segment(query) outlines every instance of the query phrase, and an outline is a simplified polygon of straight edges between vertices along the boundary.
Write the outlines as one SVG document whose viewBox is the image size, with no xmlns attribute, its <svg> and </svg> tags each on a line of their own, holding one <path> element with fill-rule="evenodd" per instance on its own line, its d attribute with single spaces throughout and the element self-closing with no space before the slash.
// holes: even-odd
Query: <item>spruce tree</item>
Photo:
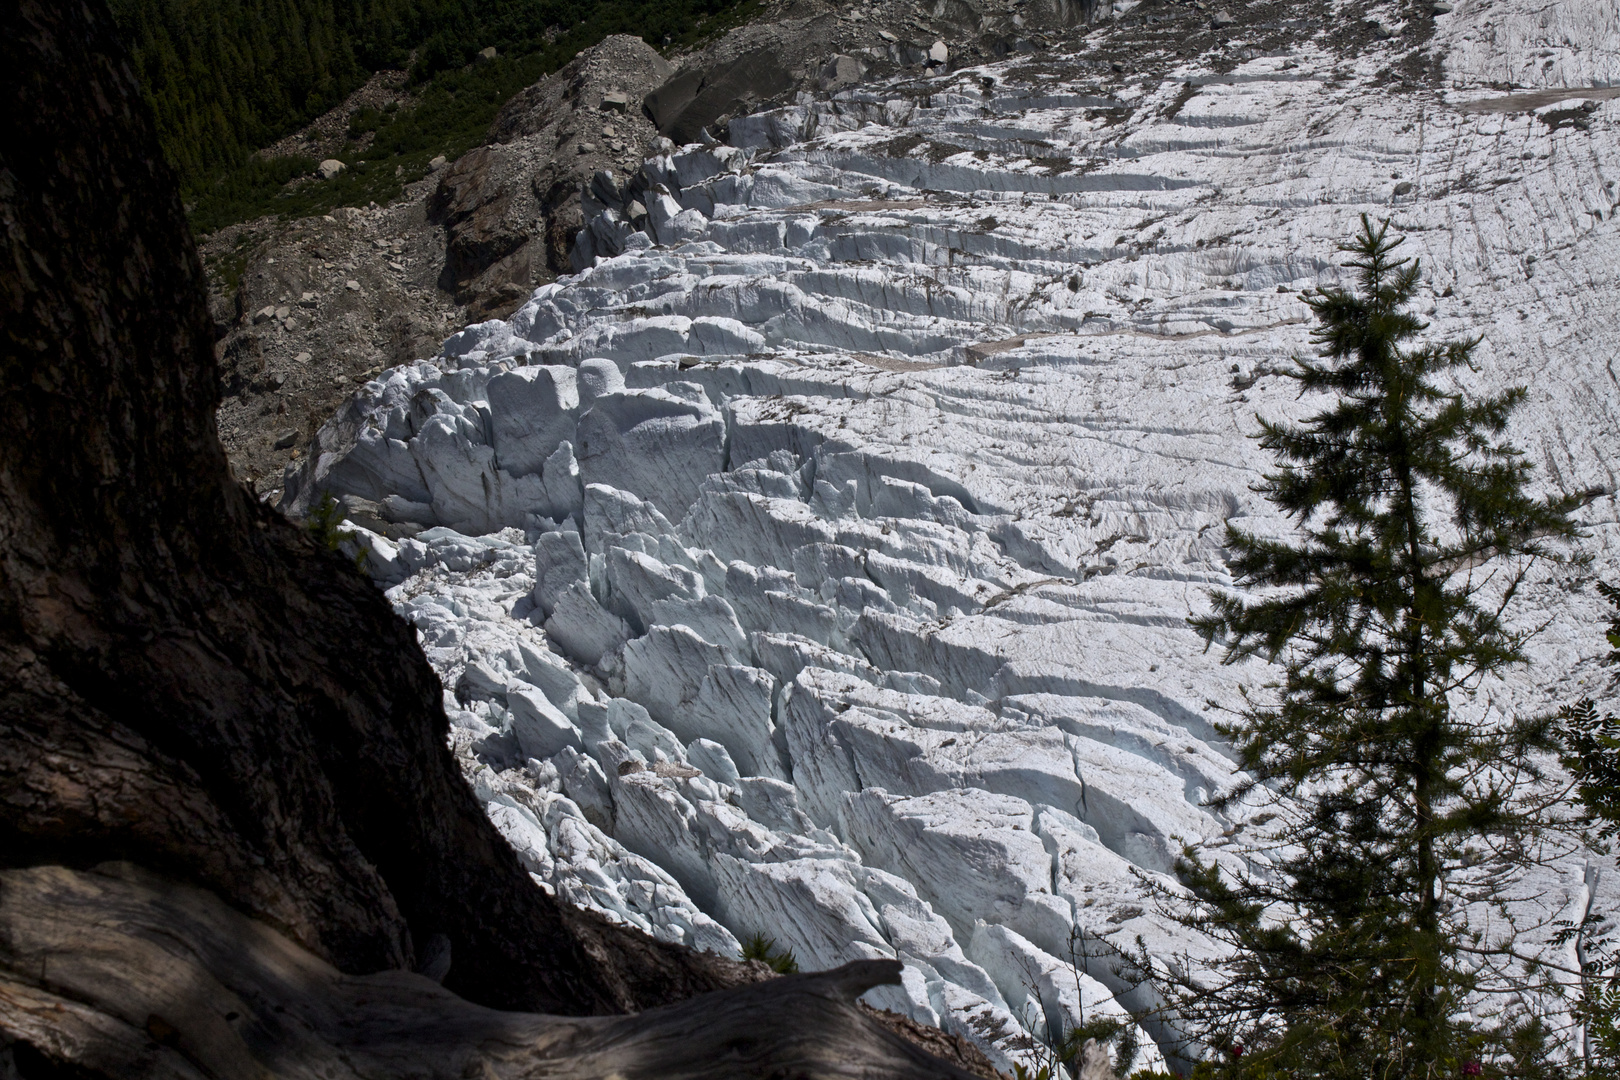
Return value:
<svg viewBox="0 0 1620 1080">
<path fill-rule="evenodd" d="M 1191 852 L 1180 870 L 1190 895 L 1181 917 L 1233 947 L 1231 960 L 1185 968 L 1171 998 L 1224 1071 L 1256 1076 L 1285 1072 L 1362 1080 L 1466 1075 L 1479 1069 L 1481 1034 L 1456 1018 L 1478 986 L 1474 969 L 1492 943 L 1464 928 L 1455 877 L 1478 858 L 1476 844 L 1512 860 L 1538 824 L 1538 760 L 1557 744 L 1551 720 L 1486 719 L 1454 706 L 1482 678 L 1521 662 L 1525 635 L 1509 627 L 1506 611 L 1534 561 L 1559 557 L 1577 500 L 1532 495 L 1532 466 L 1502 436 L 1523 389 L 1474 398 L 1454 387 L 1480 339 L 1420 344 L 1424 324 L 1406 309 L 1421 281 L 1419 263 L 1394 255 L 1401 241 L 1363 216 L 1360 235 L 1344 246 L 1358 287 L 1321 289 L 1306 299 L 1318 321 L 1316 359 L 1296 359 L 1288 373 L 1303 396 L 1322 396 L 1326 405 L 1300 424 L 1261 421 L 1260 442 L 1278 464 L 1257 488 L 1298 527 L 1291 538 L 1265 538 L 1228 528 L 1234 576 L 1249 591 L 1214 595 L 1212 613 L 1192 622 L 1230 663 L 1257 656 L 1281 666 L 1281 678 L 1228 730 L 1248 779 L 1222 801 L 1275 797 L 1279 818 L 1269 862 L 1220 866 Z"/>
</svg>

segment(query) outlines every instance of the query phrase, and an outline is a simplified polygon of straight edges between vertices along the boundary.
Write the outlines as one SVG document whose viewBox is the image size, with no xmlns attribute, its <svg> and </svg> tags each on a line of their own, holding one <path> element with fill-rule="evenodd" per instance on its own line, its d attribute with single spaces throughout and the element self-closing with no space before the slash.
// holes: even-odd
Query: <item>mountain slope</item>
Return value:
<svg viewBox="0 0 1620 1080">
<path fill-rule="evenodd" d="M 395 194 L 394 166 L 404 165 L 416 179 L 434 154 L 456 155 L 476 143 L 504 100 L 609 34 L 631 32 L 658 43 L 688 43 L 734 16 L 737 0 L 427 0 L 116 0 L 112 9 L 146 98 L 155 113 L 163 150 L 205 232 L 279 208 L 274 199 L 283 184 L 312 172 L 313 161 L 253 161 L 253 155 L 315 120 L 382 69 L 409 69 L 414 96 L 402 111 L 363 118 L 362 127 L 383 132 L 367 139 L 377 174 L 367 186 L 354 173 L 287 208 L 305 215 L 338 205 L 360 205 Z M 500 57 L 480 64 L 481 51 L 494 48 Z M 343 153 L 352 166 L 360 155 Z"/>
<path fill-rule="evenodd" d="M 0 145 L 4 258 L 0 260 L 5 390 L 26 435 L 0 451 L 0 868 L 128 863 L 216 896 L 322 964 L 352 974 L 412 968 L 427 959 L 436 935 L 450 941 L 448 985 L 488 1006 L 582 1013 L 646 1008 L 735 982 L 738 968 L 660 945 L 554 903 L 537 891 L 468 793 L 448 753 L 437 679 L 407 628 L 346 561 L 324 550 L 232 480 L 213 425 L 219 389 L 203 280 L 174 184 L 103 6 L 23 2 L 0 13 L 8 112 Z M 18 957 L 10 922 L 0 934 L 0 1044 L 10 1044 L 27 1009 L 9 995 L 23 986 L 50 991 L 44 959 Z"/>
</svg>

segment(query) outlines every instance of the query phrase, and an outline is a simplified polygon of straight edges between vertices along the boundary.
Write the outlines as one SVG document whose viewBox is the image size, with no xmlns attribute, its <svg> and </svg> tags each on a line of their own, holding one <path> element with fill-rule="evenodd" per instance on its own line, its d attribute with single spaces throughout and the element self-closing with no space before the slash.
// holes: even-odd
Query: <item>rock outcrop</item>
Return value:
<svg viewBox="0 0 1620 1080">
<path fill-rule="evenodd" d="M 598 171 L 621 179 L 634 173 L 655 130 L 639 109 L 628 108 L 671 75 L 673 66 L 639 38 L 616 34 L 581 54 L 564 69 L 511 99 L 494 121 L 487 144 L 468 153 L 448 168 L 429 203 L 431 219 L 445 227 L 446 263 L 442 284 L 463 302 L 507 312 L 531 292 L 533 284 L 567 272 L 574 235 L 582 225 L 581 192 Z"/>
<path fill-rule="evenodd" d="M 5 153 L 5 391 L 27 436 L 6 442 L 0 474 L 5 521 L 0 604 L 4 605 L 0 858 L 9 866 L 127 859 L 209 888 L 340 968 L 357 972 L 415 966 L 428 939 L 443 934 L 455 950 L 447 984 L 491 1005 L 579 1012 L 639 1007 L 721 985 L 737 975 L 724 965 L 622 934 L 598 920 L 579 922 L 535 890 L 503 841 L 490 829 L 445 751 L 439 684 L 411 634 L 363 579 L 233 482 L 213 430 L 218 389 L 201 275 L 170 176 L 105 17 L 75 6 L 20 4 L 6 17 L 8 99 L 30 107 L 11 111 Z"/>
</svg>

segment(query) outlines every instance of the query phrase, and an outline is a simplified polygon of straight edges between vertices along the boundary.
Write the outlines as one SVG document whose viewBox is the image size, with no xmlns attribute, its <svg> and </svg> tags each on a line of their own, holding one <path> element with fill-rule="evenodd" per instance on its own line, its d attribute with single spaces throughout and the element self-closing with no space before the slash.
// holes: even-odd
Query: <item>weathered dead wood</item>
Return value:
<svg viewBox="0 0 1620 1080">
<path fill-rule="evenodd" d="M 56 1060 L 109 1075 L 155 1077 L 385 1078 L 390 1077 L 712 1080 L 731 1077 L 858 1078 L 964 1078 L 972 1075 L 941 1062 L 864 1015 L 854 1001 L 867 988 L 899 981 L 898 961 L 862 961 L 823 973 L 786 977 L 630 1016 L 574 1018 L 496 1011 L 467 1002 L 420 975 L 400 971 L 347 976 L 282 935 L 228 908 L 210 893 L 168 881 L 125 864 L 108 864 L 89 872 L 49 866 L 0 872 L 0 1036 L 47 1048 Z"/>
</svg>

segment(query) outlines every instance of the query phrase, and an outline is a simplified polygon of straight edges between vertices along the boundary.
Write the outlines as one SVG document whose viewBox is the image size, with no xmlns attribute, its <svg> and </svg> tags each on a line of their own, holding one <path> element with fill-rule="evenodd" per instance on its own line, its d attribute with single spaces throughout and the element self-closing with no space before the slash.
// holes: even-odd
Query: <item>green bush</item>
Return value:
<svg viewBox="0 0 1620 1080">
<path fill-rule="evenodd" d="M 1092 1039 L 1105 1048 L 1113 1044 L 1114 1069 L 1117 1074 L 1122 1074 L 1136 1057 L 1138 1049 L 1138 1030 L 1135 1025 L 1112 1017 L 1096 1017 L 1068 1030 L 1054 1048 L 1058 1060 L 1077 1075 L 1084 1044 Z"/>
<path fill-rule="evenodd" d="M 756 933 L 743 944 L 740 959 L 744 961 L 755 960 L 767 964 L 771 969 L 779 974 L 790 974 L 799 972 L 799 965 L 791 950 L 777 950 L 775 940 L 761 933 Z"/>
<path fill-rule="evenodd" d="M 315 542 L 330 551 L 339 552 L 344 541 L 354 541 L 358 539 L 354 531 L 342 529 L 343 511 L 337 500 L 328 491 L 310 512 L 304 526 Z M 356 569 L 362 573 L 368 573 L 370 565 L 369 553 L 366 548 L 357 543 L 353 561 Z"/>
<path fill-rule="evenodd" d="M 315 542 L 328 550 L 337 551 L 343 540 L 350 538 L 353 534 L 340 528 L 343 516 L 340 504 L 330 493 L 326 493 L 310 512 L 305 524 L 306 529 Z"/>
<path fill-rule="evenodd" d="M 1573 1012 L 1586 1034 L 1586 1076 L 1607 1080 L 1620 1076 L 1620 945 L 1614 923 L 1607 912 L 1593 908 L 1579 924 L 1564 927 L 1557 940 L 1560 945 L 1575 944 L 1582 972 Z M 1575 783 L 1575 793 L 1588 815 L 1594 844 L 1600 851 L 1612 852 L 1614 839 L 1620 835 L 1620 719 L 1611 713 L 1600 713 L 1592 698 L 1586 698 L 1560 712 L 1564 764 Z M 1611 650 L 1606 659 L 1610 665 L 1620 664 L 1620 588 L 1598 581 L 1597 590 L 1611 608 L 1606 637 Z"/>
</svg>

